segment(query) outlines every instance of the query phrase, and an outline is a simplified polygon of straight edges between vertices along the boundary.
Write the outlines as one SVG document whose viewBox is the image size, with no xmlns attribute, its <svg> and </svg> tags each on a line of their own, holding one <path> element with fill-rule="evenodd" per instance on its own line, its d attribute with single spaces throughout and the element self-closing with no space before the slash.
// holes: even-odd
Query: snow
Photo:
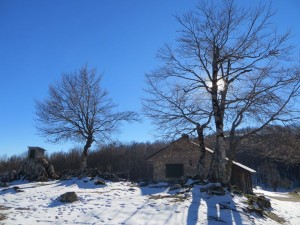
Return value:
<svg viewBox="0 0 300 225">
<path fill-rule="evenodd" d="M 257 188 L 259 189 L 254 189 L 254 193 L 261 195 L 263 195 L 271 200 L 271 205 L 273 209 L 274 212 L 279 216 L 283 218 L 287 221 L 286 224 L 300 224 L 300 196 L 298 192 L 289 190 L 283 190 L 279 192 L 274 192 Z"/>
<path fill-rule="evenodd" d="M 206 187 L 199 185 L 194 185 L 191 189 L 185 188 L 170 191 L 167 183 L 163 182 L 142 187 L 134 183 L 125 181 L 119 182 L 112 182 L 106 181 L 106 185 L 94 185 L 94 181 L 88 178 L 80 179 L 75 178 L 68 180 L 60 181 L 60 180 L 44 182 L 34 182 L 30 183 L 22 181 L 12 182 L 8 188 L 0 188 L 0 214 L 5 214 L 7 219 L 0 221 L 0 224 L 73 224 L 120 224 L 127 225 L 146 224 L 150 225 L 169 224 L 187 225 L 206 224 L 214 225 L 227 224 L 278 224 L 269 218 L 262 218 L 254 214 L 249 214 L 244 212 L 246 198 L 240 195 L 232 195 L 230 192 L 222 196 L 210 195 L 205 192 L 200 192 L 200 188 Z M 256 193 L 263 194 L 270 198 L 274 212 L 288 221 L 286 224 L 299 224 L 300 218 L 300 201 L 293 201 L 287 197 L 288 193 L 274 193 L 267 191 L 256 189 Z M 69 191 L 75 191 L 80 200 L 72 203 L 63 203 L 58 200 L 59 196 Z M 23 192 L 17 192 L 16 186 Z M 191 179 L 187 183 L 192 184 Z"/>
</svg>

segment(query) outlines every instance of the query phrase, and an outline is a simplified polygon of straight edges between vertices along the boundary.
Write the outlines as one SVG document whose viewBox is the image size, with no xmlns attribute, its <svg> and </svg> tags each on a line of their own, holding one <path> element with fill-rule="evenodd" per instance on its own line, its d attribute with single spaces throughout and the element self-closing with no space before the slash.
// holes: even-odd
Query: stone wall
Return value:
<svg viewBox="0 0 300 225">
<path fill-rule="evenodd" d="M 156 154 L 147 161 L 154 163 L 153 164 L 153 171 L 154 169 L 153 178 L 155 180 L 169 180 L 173 178 L 166 178 L 166 164 L 183 164 L 184 170 L 184 174 L 181 178 L 183 179 L 188 176 L 193 177 L 198 175 L 198 163 L 200 151 L 199 146 L 192 143 L 188 140 L 181 138 Z M 209 165 L 211 160 L 211 154 L 208 152 L 206 152 L 206 159 L 205 157 L 206 165 L 206 171 L 208 172 Z"/>
</svg>

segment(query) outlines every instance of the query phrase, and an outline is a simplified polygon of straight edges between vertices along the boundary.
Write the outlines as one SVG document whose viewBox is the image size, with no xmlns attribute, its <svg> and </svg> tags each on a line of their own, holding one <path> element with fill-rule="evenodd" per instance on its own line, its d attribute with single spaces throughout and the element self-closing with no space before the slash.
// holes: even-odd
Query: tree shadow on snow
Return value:
<svg viewBox="0 0 300 225">
<path fill-rule="evenodd" d="M 187 221 L 187 225 L 196 225 L 198 221 L 207 220 L 207 224 L 211 225 L 220 223 L 221 224 L 233 224 L 242 225 L 242 221 L 241 217 L 231 196 L 228 194 L 221 196 L 210 195 L 205 192 L 200 192 L 200 186 L 195 185 L 191 191 L 192 195 L 192 201 L 190 205 L 188 210 Z M 199 215 L 205 216 L 207 218 L 199 218 Z"/>
</svg>

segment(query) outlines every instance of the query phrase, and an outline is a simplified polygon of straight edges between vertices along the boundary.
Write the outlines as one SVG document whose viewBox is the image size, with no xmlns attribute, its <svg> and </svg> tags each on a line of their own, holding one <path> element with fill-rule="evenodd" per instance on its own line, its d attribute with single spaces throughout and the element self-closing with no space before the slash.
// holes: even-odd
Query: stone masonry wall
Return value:
<svg viewBox="0 0 300 225">
<path fill-rule="evenodd" d="M 166 164 L 184 164 L 184 175 L 182 178 L 189 176 L 193 177 L 194 176 L 198 175 L 198 170 L 199 150 L 199 146 L 195 145 L 184 139 L 181 139 L 170 145 L 162 151 L 152 157 L 151 161 L 153 165 L 154 172 L 153 177 L 154 180 L 166 180 Z M 206 152 L 206 157 L 205 159 L 208 172 L 208 170 L 211 158 L 211 154 L 208 152 Z"/>
</svg>

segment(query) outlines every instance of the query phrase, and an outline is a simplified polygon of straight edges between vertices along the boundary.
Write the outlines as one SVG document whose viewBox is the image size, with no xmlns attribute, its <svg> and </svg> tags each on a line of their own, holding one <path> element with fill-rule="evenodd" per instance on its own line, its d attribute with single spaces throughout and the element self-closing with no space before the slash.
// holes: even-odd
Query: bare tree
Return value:
<svg viewBox="0 0 300 225">
<path fill-rule="evenodd" d="M 204 161 L 206 152 L 204 140 L 204 132 L 211 120 L 213 114 L 209 107 L 206 107 L 201 104 L 201 99 L 198 95 L 194 95 L 189 91 L 185 91 L 190 88 L 189 85 L 177 84 L 170 86 L 170 88 L 166 88 L 157 81 L 153 83 L 153 74 L 147 74 L 146 79 L 148 87 L 146 90 L 150 96 L 144 99 L 143 104 L 145 115 L 152 119 L 160 132 L 164 137 L 173 139 L 181 134 L 189 134 L 196 131 L 199 144 L 200 157 L 198 163 L 199 175 L 201 179 L 205 179 L 208 173 Z"/>
<path fill-rule="evenodd" d="M 236 149 L 240 142 L 251 135 L 256 134 L 268 125 L 290 125 L 300 120 L 299 109 L 296 108 L 296 104 L 299 96 L 300 86 L 300 78 L 299 67 L 294 68 L 287 68 L 276 71 L 266 71 L 264 70 L 259 72 L 255 75 L 251 75 L 251 82 L 244 84 L 246 84 L 239 94 L 239 98 L 244 100 L 237 105 L 231 104 L 234 106 L 229 112 L 230 116 L 229 133 L 228 137 L 229 141 L 229 147 L 228 156 L 230 160 L 227 166 L 227 173 L 231 174 L 231 168 L 232 160 L 235 159 Z M 246 129 L 241 133 L 236 134 L 236 130 L 239 128 L 249 124 L 249 122 L 255 124 L 255 126 L 252 130 Z"/>
<path fill-rule="evenodd" d="M 162 60 L 162 65 L 146 76 L 154 83 L 164 84 L 165 94 L 169 90 L 180 89 L 187 96 L 197 96 L 198 102 L 194 103 L 197 110 L 204 109 L 208 112 L 212 112 L 212 119 L 211 127 L 216 133 L 214 152 L 209 178 L 226 184 L 230 181 L 231 170 L 226 169 L 225 138 L 224 130 L 231 129 L 233 137 L 236 128 L 250 125 L 261 127 L 278 120 L 289 119 L 288 107 L 292 110 L 291 102 L 299 92 L 299 74 L 292 72 L 292 59 L 289 55 L 292 48 L 288 43 L 290 32 L 279 34 L 271 21 L 274 14 L 270 6 L 260 5 L 256 8 L 243 9 L 236 5 L 234 0 L 227 0 L 219 1 L 200 1 L 195 11 L 176 17 L 181 27 L 178 33 L 176 48 L 166 45 L 158 51 L 158 57 Z M 158 110 L 153 112 L 153 118 L 162 112 Z M 202 120 L 209 115 L 208 113 Z"/>
<path fill-rule="evenodd" d="M 118 130 L 120 122 L 136 120 L 138 116 L 133 112 L 128 111 L 122 112 L 118 112 L 114 111 L 116 106 L 108 96 L 107 92 L 100 87 L 101 77 L 96 77 L 96 69 L 88 70 L 87 65 L 75 72 L 63 74 L 61 81 L 49 86 L 49 97 L 42 101 L 36 100 L 36 126 L 40 134 L 46 137 L 48 141 L 56 143 L 56 142 L 69 140 L 79 142 L 85 142 L 82 154 L 81 163 L 81 170 L 87 167 L 86 163 L 89 149 L 94 141 L 104 141 L 110 138 L 110 135 Z"/>
</svg>

